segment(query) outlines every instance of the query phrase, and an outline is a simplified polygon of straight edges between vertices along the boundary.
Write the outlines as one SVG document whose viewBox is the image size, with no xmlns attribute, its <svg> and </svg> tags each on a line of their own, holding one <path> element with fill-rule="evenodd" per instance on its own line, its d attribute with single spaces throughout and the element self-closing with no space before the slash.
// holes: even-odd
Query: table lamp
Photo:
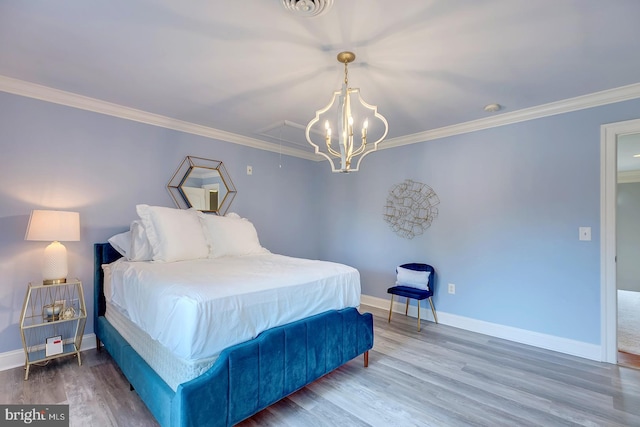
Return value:
<svg viewBox="0 0 640 427">
<path fill-rule="evenodd" d="M 68 272 L 67 257 L 67 250 L 59 241 L 80 241 L 80 234 L 79 213 L 77 212 L 46 210 L 32 210 L 25 238 L 25 240 L 32 241 L 53 241 L 45 249 L 44 253 L 43 268 L 42 272 L 43 278 L 43 284 L 48 285 L 52 284 L 65 283 Z"/>
</svg>

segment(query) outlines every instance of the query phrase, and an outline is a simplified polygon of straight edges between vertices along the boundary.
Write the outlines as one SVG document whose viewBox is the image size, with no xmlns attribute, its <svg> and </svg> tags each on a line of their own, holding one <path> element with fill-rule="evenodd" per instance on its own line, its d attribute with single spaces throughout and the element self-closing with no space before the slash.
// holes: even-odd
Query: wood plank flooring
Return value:
<svg viewBox="0 0 640 427">
<path fill-rule="evenodd" d="M 640 355 L 618 351 L 617 357 L 618 363 L 623 366 L 638 369 L 640 369 Z"/>
<path fill-rule="evenodd" d="M 259 426 L 493 426 L 640 426 L 640 370 L 595 362 L 423 321 L 422 332 L 416 332 L 415 319 L 395 314 L 391 324 L 387 324 L 387 312 L 366 308 L 374 314 L 375 345 L 370 354 L 369 367 L 364 369 L 362 356 L 240 424 L 244 427 Z M 45 367 L 32 367 L 29 380 L 24 382 L 22 368 L 0 372 L 0 403 L 70 403 L 70 426 L 157 426 L 155 421 L 106 352 L 92 350 L 82 353 L 83 366 L 79 367 L 74 357 L 58 359 Z"/>
</svg>

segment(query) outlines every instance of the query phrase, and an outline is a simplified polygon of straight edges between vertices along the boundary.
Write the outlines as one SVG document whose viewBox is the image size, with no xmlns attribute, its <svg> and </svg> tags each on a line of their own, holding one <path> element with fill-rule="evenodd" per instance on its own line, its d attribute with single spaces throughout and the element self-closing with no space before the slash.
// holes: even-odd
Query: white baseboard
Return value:
<svg viewBox="0 0 640 427">
<path fill-rule="evenodd" d="M 442 324 L 470 331 L 529 345 L 597 361 L 602 361 L 602 354 L 601 347 L 597 345 L 511 327 L 459 316 L 437 310 L 438 321 Z M 25 358 L 23 349 L 0 353 L 0 371 L 10 369 L 24 365 Z M 361 295 L 361 304 L 385 310 L 389 310 L 389 300 L 366 295 Z M 83 336 L 81 351 L 95 349 L 95 334 L 91 333 Z M 434 321 L 430 306 L 423 304 L 421 311 L 421 320 Z M 404 313 L 406 303 L 395 301 L 393 309 L 394 313 Z M 408 315 L 417 319 L 417 309 L 416 305 L 410 305 Z"/>
<path fill-rule="evenodd" d="M 26 365 L 25 364 L 25 354 L 23 349 L 0 353 L 0 371 L 2 371 Z M 81 351 L 83 351 L 96 348 L 95 333 L 84 335 L 82 340 Z"/>
<path fill-rule="evenodd" d="M 501 325 L 438 311 L 436 306 L 436 311 L 439 323 L 450 326 L 482 334 L 512 341 L 596 361 L 602 361 L 602 351 L 600 345 L 592 344 L 535 332 L 517 328 Z M 361 304 L 389 311 L 390 299 L 386 299 L 365 295 L 361 295 Z M 434 321 L 429 305 L 423 303 L 421 310 L 421 320 Z M 394 301 L 393 312 L 404 314 L 405 310 L 405 303 L 403 299 L 403 302 Z M 417 319 L 417 309 L 416 305 L 410 305 L 408 315 Z"/>
</svg>

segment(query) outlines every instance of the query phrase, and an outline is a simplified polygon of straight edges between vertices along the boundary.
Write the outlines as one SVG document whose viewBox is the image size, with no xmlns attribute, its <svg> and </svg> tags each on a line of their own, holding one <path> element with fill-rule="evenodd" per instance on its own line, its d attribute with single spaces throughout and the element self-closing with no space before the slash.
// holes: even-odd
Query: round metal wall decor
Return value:
<svg viewBox="0 0 640 427">
<path fill-rule="evenodd" d="M 384 218 L 396 234 L 404 238 L 411 239 L 416 236 L 422 234 L 431 224 L 438 214 L 438 210 L 435 206 L 440 203 L 439 198 L 432 188 L 425 184 L 406 179 L 403 183 L 396 184 L 390 189 L 385 206 Z"/>
</svg>

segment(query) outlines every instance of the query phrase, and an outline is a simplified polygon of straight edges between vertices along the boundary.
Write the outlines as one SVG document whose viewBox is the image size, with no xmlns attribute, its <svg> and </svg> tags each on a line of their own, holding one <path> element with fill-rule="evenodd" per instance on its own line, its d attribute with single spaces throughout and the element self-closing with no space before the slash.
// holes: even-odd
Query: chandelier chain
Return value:
<svg viewBox="0 0 640 427">
<path fill-rule="evenodd" d="M 348 88 L 348 62 L 345 61 L 344 64 L 344 75 L 345 75 L 344 79 L 344 83 Z"/>
</svg>

